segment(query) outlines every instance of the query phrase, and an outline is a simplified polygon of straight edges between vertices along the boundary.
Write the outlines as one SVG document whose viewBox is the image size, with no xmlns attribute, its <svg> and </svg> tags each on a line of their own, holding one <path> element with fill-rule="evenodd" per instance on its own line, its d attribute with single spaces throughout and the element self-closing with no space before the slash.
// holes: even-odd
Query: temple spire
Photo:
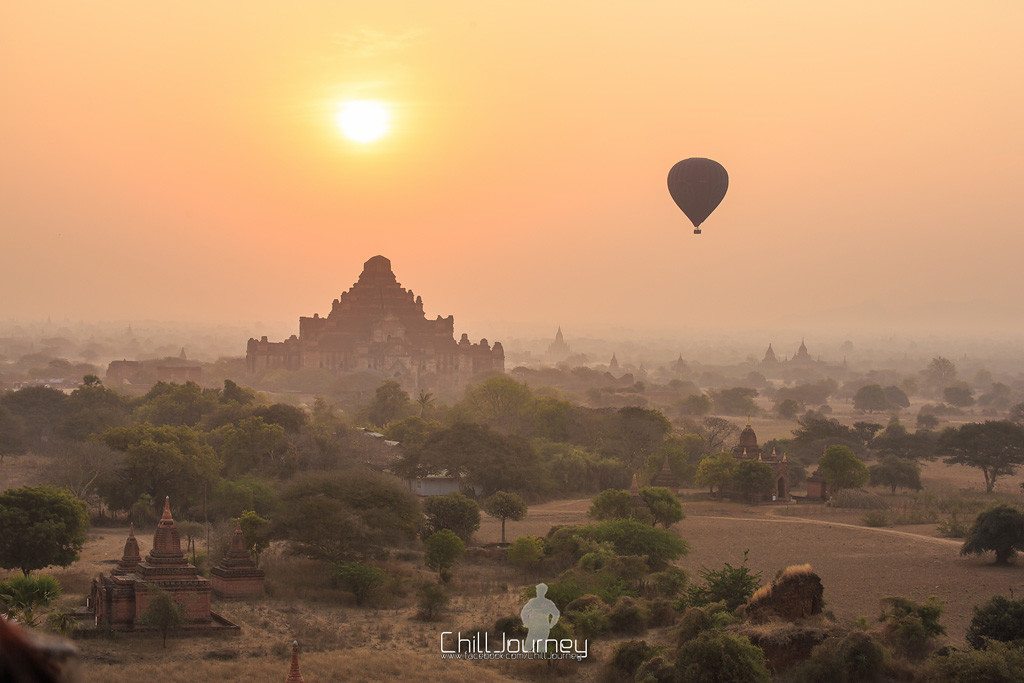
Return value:
<svg viewBox="0 0 1024 683">
<path fill-rule="evenodd" d="M 165 496 L 165 502 L 160 522 L 161 521 L 173 521 L 169 500 L 169 496 Z"/>
<path fill-rule="evenodd" d="M 290 671 L 285 683 L 304 683 L 304 680 L 301 674 L 299 664 L 299 646 L 297 640 L 292 643 L 292 654 Z"/>
</svg>

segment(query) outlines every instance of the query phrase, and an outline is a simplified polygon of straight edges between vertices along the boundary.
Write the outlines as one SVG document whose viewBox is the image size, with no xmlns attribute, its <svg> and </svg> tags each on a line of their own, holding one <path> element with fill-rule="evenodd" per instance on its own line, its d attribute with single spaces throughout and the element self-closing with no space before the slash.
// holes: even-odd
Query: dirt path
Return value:
<svg viewBox="0 0 1024 683">
<path fill-rule="evenodd" d="M 811 524 L 833 527 L 854 529 L 859 531 L 888 534 L 911 538 L 915 540 L 932 542 L 942 544 L 958 546 L 962 545 L 962 541 L 951 539 L 930 536 L 887 528 L 873 527 L 816 519 L 796 517 L 782 517 L 770 512 L 764 517 L 747 517 L 725 516 L 690 514 L 687 518 L 698 519 L 711 519 L 729 521 L 741 521 L 778 523 Z"/>
</svg>

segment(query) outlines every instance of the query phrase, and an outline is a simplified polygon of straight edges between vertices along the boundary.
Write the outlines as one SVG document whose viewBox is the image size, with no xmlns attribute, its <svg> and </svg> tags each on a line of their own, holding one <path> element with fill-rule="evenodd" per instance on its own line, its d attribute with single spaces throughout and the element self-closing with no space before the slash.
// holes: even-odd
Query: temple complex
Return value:
<svg viewBox="0 0 1024 683">
<path fill-rule="evenodd" d="M 257 567 L 244 543 L 241 527 L 236 525 L 232 538 L 231 546 L 221 561 L 211 569 L 211 587 L 216 596 L 223 598 L 242 598 L 263 595 L 265 572 Z"/>
<path fill-rule="evenodd" d="M 733 448 L 733 454 L 740 460 L 756 460 L 771 466 L 775 482 L 772 493 L 764 495 L 766 500 L 788 500 L 790 496 L 788 480 L 789 466 L 788 459 L 785 454 L 779 456 L 774 448 L 770 454 L 766 454 L 758 443 L 757 435 L 749 424 L 741 431 L 737 446 Z"/>
<path fill-rule="evenodd" d="M 426 319 L 422 298 L 402 287 L 395 277 L 389 259 L 378 255 L 366 261 L 356 284 L 333 301 L 330 313 L 323 318 L 319 314 L 299 318 L 299 334 L 281 342 L 269 342 L 266 337 L 248 340 L 246 359 L 248 371 L 254 374 L 273 369 L 319 369 L 339 375 L 360 372 L 370 372 L 398 382 L 407 389 L 459 388 L 478 375 L 504 371 L 504 350 L 498 341 L 491 346 L 485 338 L 473 344 L 465 333 L 457 343 L 454 337 L 454 316 Z"/>
<path fill-rule="evenodd" d="M 548 347 L 546 354 L 548 359 L 556 362 L 568 358 L 572 353 L 571 347 L 565 342 L 563 333 L 559 325 L 554 339 Z"/>
<path fill-rule="evenodd" d="M 133 628 L 147 611 L 151 599 L 161 591 L 168 593 L 181 608 L 185 626 L 193 628 L 236 628 L 211 610 L 211 582 L 200 575 L 198 569 L 186 560 L 182 552 L 180 537 L 171 513 L 169 499 L 165 499 L 164 510 L 153 537 L 153 547 L 143 559 L 133 528 L 129 533 L 121 559 L 110 574 L 97 576 L 93 581 L 87 607 L 96 625 L 125 629 Z"/>
</svg>

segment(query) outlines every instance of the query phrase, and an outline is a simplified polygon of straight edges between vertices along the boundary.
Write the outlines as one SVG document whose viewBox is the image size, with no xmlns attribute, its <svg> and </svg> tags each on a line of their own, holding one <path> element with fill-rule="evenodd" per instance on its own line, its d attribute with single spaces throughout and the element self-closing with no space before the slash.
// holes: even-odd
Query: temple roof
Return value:
<svg viewBox="0 0 1024 683">
<path fill-rule="evenodd" d="M 756 434 L 749 423 L 741 432 L 739 438 L 739 447 L 746 449 L 758 449 L 758 443 Z"/>
<path fill-rule="evenodd" d="M 130 525 L 129 534 L 125 543 L 122 557 L 113 573 L 121 574 L 131 572 L 137 567 L 141 560 L 141 555 L 139 545 L 134 534 L 134 526 Z"/>
<path fill-rule="evenodd" d="M 168 560 L 172 559 L 184 561 L 179 532 L 176 527 L 171 511 L 169 497 L 165 497 L 164 509 L 154 534 L 153 547 L 146 559 L 158 558 Z"/>
</svg>

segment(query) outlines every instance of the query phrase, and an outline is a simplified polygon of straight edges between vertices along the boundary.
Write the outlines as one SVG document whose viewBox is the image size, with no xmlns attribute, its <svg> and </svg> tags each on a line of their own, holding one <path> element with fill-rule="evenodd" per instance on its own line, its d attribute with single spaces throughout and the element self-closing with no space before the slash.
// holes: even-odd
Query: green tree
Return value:
<svg viewBox="0 0 1024 683">
<path fill-rule="evenodd" d="M 768 683 L 771 679 L 764 654 L 759 648 L 753 645 L 747 637 L 733 634 L 720 630 L 709 630 L 701 633 L 681 646 L 676 656 L 676 676 L 681 680 L 696 683 Z"/>
<path fill-rule="evenodd" d="M 854 453 L 848 446 L 840 445 L 833 445 L 826 448 L 824 453 L 819 461 L 819 469 L 830 490 L 835 491 L 846 488 L 858 488 L 867 483 L 869 476 L 867 467 Z"/>
<path fill-rule="evenodd" d="M 433 405 L 435 401 L 434 395 L 430 392 L 422 389 L 417 396 L 416 401 L 419 411 L 419 417 L 423 419 Z"/>
<path fill-rule="evenodd" d="M 332 570 L 333 577 L 339 586 L 352 593 L 357 606 L 361 606 L 378 590 L 384 585 L 387 575 L 383 570 L 375 566 L 357 562 L 336 563 Z"/>
<path fill-rule="evenodd" d="M 268 424 L 279 426 L 291 434 L 297 434 L 308 424 L 309 418 L 307 414 L 302 408 L 284 403 L 276 403 L 266 406 L 261 406 L 253 410 L 253 416 L 261 419 Z"/>
<path fill-rule="evenodd" d="M 673 532 L 657 528 L 634 519 L 615 519 L 577 528 L 576 533 L 587 539 L 603 543 L 610 543 L 619 555 L 645 556 L 651 569 L 659 569 L 688 552 L 688 545 Z"/>
<path fill-rule="evenodd" d="M 272 537 L 272 526 L 270 521 L 251 510 L 245 510 L 240 516 L 238 521 L 246 548 L 251 552 L 257 565 L 263 551 L 269 547 Z"/>
<path fill-rule="evenodd" d="M 20 439 L 25 447 L 39 447 L 54 436 L 57 429 L 62 423 L 66 414 L 68 397 L 60 390 L 37 385 L 33 385 L 10 392 L 0 394 L 0 405 L 16 418 L 16 423 Z"/>
<path fill-rule="evenodd" d="M 25 451 L 26 431 L 24 421 L 0 402 L 0 463 L 4 455 L 21 453 Z"/>
<path fill-rule="evenodd" d="M 752 460 L 742 460 L 737 464 L 730 483 L 731 487 L 747 501 L 753 502 L 763 495 L 770 495 L 774 489 L 775 483 L 774 472 L 769 464 Z"/>
<path fill-rule="evenodd" d="M 733 387 L 711 393 L 716 413 L 724 415 L 737 416 L 751 416 L 760 412 L 754 400 L 758 393 L 757 389 L 742 387 Z"/>
<path fill-rule="evenodd" d="M 944 634 L 945 630 L 939 622 L 942 611 L 942 605 L 936 598 L 930 598 L 921 604 L 903 597 L 891 597 L 883 600 L 883 609 L 879 621 L 883 623 L 886 634 L 891 642 L 899 652 L 911 658 L 920 659 L 931 649 L 936 638 Z"/>
<path fill-rule="evenodd" d="M 961 555 L 974 554 L 980 555 L 994 550 L 997 564 L 1005 566 L 1018 551 L 1024 550 L 1024 513 L 1010 506 L 1001 505 L 979 514 L 968 534 L 967 539 L 961 549 Z"/>
<path fill-rule="evenodd" d="M 26 575 L 16 575 L 0 582 L 0 611 L 9 618 L 13 618 L 30 627 L 35 627 L 37 623 L 36 613 L 38 609 L 47 607 L 60 596 L 62 591 L 59 583 L 54 577 L 47 575 L 30 576 Z"/>
<path fill-rule="evenodd" d="M 591 518 L 599 520 L 630 518 L 634 510 L 633 500 L 629 492 L 622 489 L 606 489 L 593 498 L 588 514 Z"/>
<path fill-rule="evenodd" d="M 135 411 L 136 419 L 156 425 L 187 426 L 197 426 L 205 415 L 212 413 L 219 407 L 219 392 L 213 389 L 205 390 L 192 381 L 182 384 L 159 382 L 143 397 Z"/>
<path fill-rule="evenodd" d="M 506 543 L 506 520 L 520 521 L 525 517 L 527 510 L 527 505 L 518 494 L 500 491 L 485 500 L 483 506 L 484 511 L 490 516 L 501 520 L 501 544 Z"/>
<path fill-rule="evenodd" d="M 432 621 L 436 619 L 444 609 L 449 601 L 449 596 L 442 584 L 428 582 L 421 585 L 418 590 L 418 611 L 417 616 L 426 621 Z"/>
<path fill-rule="evenodd" d="M 666 528 L 682 520 L 684 516 L 683 509 L 678 497 L 668 488 L 660 487 L 644 487 L 640 492 L 640 497 L 656 524 L 660 524 Z"/>
<path fill-rule="evenodd" d="M 869 477 L 871 485 L 890 486 L 892 494 L 896 492 L 897 488 L 911 489 L 916 491 L 921 489 L 920 474 L 920 467 L 913 461 L 890 455 L 886 457 L 878 464 L 869 467 Z"/>
<path fill-rule="evenodd" d="M 932 359 L 923 373 L 925 383 L 934 391 L 938 391 L 950 385 L 956 380 L 957 372 L 955 364 L 947 358 L 939 356 Z"/>
<path fill-rule="evenodd" d="M 513 435 L 528 436 L 532 432 L 535 403 L 532 393 L 527 386 L 506 375 L 496 375 L 468 388 L 463 399 L 455 408 L 455 413 L 462 419 L 484 425 L 504 435 Z"/>
<path fill-rule="evenodd" d="M 965 383 L 962 383 L 947 387 L 943 391 L 943 397 L 945 402 L 956 407 L 961 408 L 972 406 L 975 402 L 973 389 Z"/>
<path fill-rule="evenodd" d="M 801 404 L 792 398 L 786 398 L 775 404 L 775 412 L 781 417 L 785 419 L 795 419 L 801 408 Z"/>
<path fill-rule="evenodd" d="M 126 454 L 118 471 L 100 482 L 98 488 L 101 496 L 114 510 L 127 510 L 145 493 L 159 504 L 169 495 L 180 510 L 200 501 L 203 493 L 212 486 L 221 464 L 212 448 L 205 443 L 199 431 L 187 426 L 158 426 L 142 423 L 107 431 L 102 437 L 107 446 Z"/>
<path fill-rule="evenodd" d="M 209 513 L 211 518 L 222 519 L 237 517 L 247 510 L 251 510 L 266 518 L 272 515 L 278 504 L 277 494 L 273 487 L 265 481 L 251 476 L 244 476 L 236 479 L 220 479 L 213 488 L 209 498 Z"/>
<path fill-rule="evenodd" d="M 228 475 L 237 475 L 257 471 L 282 473 L 286 470 L 288 463 L 288 444 L 283 426 L 267 422 L 262 417 L 248 417 L 237 422 L 224 425 L 211 433 L 209 440 L 216 450 Z"/>
<path fill-rule="evenodd" d="M 425 529 L 428 535 L 444 529 L 450 530 L 466 542 L 480 526 L 480 509 L 477 503 L 473 500 L 460 493 L 428 497 L 424 503 Z"/>
<path fill-rule="evenodd" d="M 858 389 L 854 396 L 853 403 L 856 410 L 864 412 L 879 412 L 889 410 L 891 407 L 887 396 L 882 386 L 878 384 L 869 384 Z"/>
<path fill-rule="evenodd" d="M 147 606 L 140 619 L 142 625 L 155 629 L 161 633 L 163 647 L 166 648 L 167 636 L 170 631 L 179 627 L 184 623 L 183 609 L 172 597 L 167 591 L 157 590 L 150 598 Z"/>
<path fill-rule="evenodd" d="M 992 493 L 999 477 L 1013 475 L 1019 465 L 1024 464 L 1024 427 L 1009 421 L 987 421 L 983 423 L 971 423 L 945 429 L 939 438 L 937 446 L 938 452 L 946 456 L 945 460 L 946 464 L 959 464 L 980 469 L 984 476 L 986 492 Z"/>
<path fill-rule="evenodd" d="M 705 569 L 701 571 L 703 585 L 693 585 L 687 590 L 691 604 L 699 606 L 723 602 L 730 611 L 747 602 L 762 581 L 760 573 L 753 572 L 747 565 L 747 556 L 749 551 L 744 551 L 743 563 L 737 567 L 727 563 L 720 569 Z"/>
<path fill-rule="evenodd" d="M 982 605 L 974 607 L 974 614 L 967 633 L 967 640 L 975 648 L 984 649 L 990 641 L 1013 643 L 1024 643 L 1024 599 L 1014 599 L 996 595 Z"/>
<path fill-rule="evenodd" d="M 465 552 L 465 545 L 462 539 L 452 531 L 448 529 L 441 529 L 428 537 L 425 542 L 426 546 L 425 561 L 428 567 L 437 571 L 442 581 L 447 582 L 452 568 Z"/>
<path fill-rule="evenodd" d="M 728 452 L 721 452 L 701 459 L 698 464 L 695 476 L 695 482 L 700 485 L 707 486 L 711 494 L 722 491 L 722 487 L 731 481 L 738 463 L 734 455 Z"/>
<path fill-rule="evenodd" d="M 525 570 L 533 570 L 537 568 L 544 556 L 544 546 L 543 539 L 533 536 L 521 536 L 511 543 L 507 551 L 507 558 L 512 565 Z"/>
<path fill-rule="evenodd" d="M 367 417 L 371 423 L 379 427 L 383 427 L 394 420 L 404 417 L 409 413 L 411 406 L 410 397 L 396 381 L 387 381 L 376 389 L 374 398 L 367 408 Z"/>
<path fill-rule="evenodd" d="M 699 393 L 682 398 L 679 402 L 679 410 L 682 415 L 698 417 L 706 415 L 710 413 L 712 409 L 712 400 L 705 394 Z"/>
<path fill-rule="evenodd" d="M 86 539 L 88 517 L 85 506 L 81 501 L 67 491 L 45 486 L 10 489 L 0 494 L 0 567 L 7 569 L 20 569 L 26 576 L 33 570 L 49 566 L 68 566 L 76 561 Z"/>
<path fill-rule="evenodd" d="M 80 441 L 111 428 L 126 425 L 129 418 L 129 401 L 126 397 L 103 386 L 95 376 L 89 374 L 80 386 L 73 391 L 64 403 L 64 415 L 57 432 L 64 438 Z"/>
<path fill-rule="evenodd" d="M 386 546 L 410 541 L 423 522 L 417 499 L 400 480 L 384 474 L 358 469 L 321 473 L 308 473 L 297 477 L 282 492 L 280 510 L 274 524 L 274 536 L 288 541 L 293 552 L 318 559 L 337 562 L 378 557 Z"/>
</svg>

